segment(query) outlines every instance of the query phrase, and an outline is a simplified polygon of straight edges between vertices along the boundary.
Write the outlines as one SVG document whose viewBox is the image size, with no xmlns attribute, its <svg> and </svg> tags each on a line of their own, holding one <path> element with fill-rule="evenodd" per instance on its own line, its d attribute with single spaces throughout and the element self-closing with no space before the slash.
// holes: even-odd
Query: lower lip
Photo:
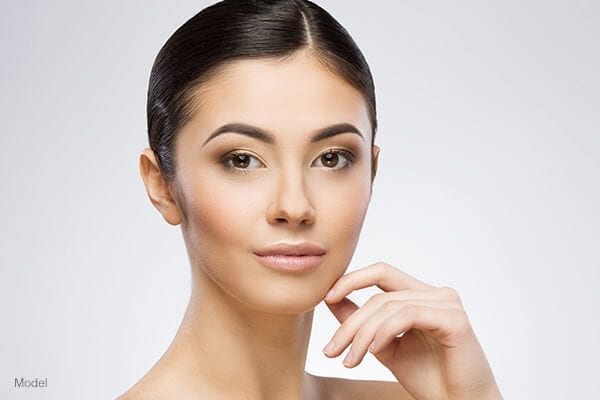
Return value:
<svg viewBox="0 0 600 400">
<path fill-rule="evenodd" d="M 324 255 L 287 256 L 283 255 L 265 256 L 256 255 L 261 263 L 266 266 L 275 269 L 290 272 L 301 272 L 313 269 L 319 265 L 324 258 Z"/>
</svg>

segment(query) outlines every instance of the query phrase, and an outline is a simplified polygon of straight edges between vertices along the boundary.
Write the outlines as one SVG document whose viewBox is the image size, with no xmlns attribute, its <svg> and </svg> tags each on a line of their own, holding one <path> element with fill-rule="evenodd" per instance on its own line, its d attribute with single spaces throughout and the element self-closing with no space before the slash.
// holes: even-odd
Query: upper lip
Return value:
<svg viewBox="0 0 600 400">
<path fill-rule="evenodd" d="M 283 242 L 281 243 L 277 243 L 256 251 L 254 253 L 260 256 L 283 255 L 293 255 L 297 256 L 308 255 L 323 255 L 326 251 L 325 249 L 315 243 L 305 242 L 301 242 L 296 244 Z"/>
</svg>

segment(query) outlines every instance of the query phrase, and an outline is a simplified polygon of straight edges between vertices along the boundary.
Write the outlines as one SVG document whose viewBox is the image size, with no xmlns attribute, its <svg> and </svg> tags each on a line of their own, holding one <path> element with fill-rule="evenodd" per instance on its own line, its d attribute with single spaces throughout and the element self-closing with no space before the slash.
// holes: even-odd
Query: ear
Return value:
<svg viewBox="0 0 600 400">
<path fill-rule="evenodd" d="M 378 164 L 378 159 L 380 150 L 379 146 L 375 145 L 373 145 L 372 152 L 373 152 L 372 157 L 372 181 L 375 177 L 377 172 Z"/>
<path fill-rule="evenodd" d="M 144 182 L 149 199 L 154 206 L 162 215 L 167 222 L 172 225 L 177 225 L 181 223 L 181 215 L 167 182 L 160 172 L 154 152 L 149 148 L 145 148 L 140 155 L 139 166 L 140 173 Z"/>
</svg>

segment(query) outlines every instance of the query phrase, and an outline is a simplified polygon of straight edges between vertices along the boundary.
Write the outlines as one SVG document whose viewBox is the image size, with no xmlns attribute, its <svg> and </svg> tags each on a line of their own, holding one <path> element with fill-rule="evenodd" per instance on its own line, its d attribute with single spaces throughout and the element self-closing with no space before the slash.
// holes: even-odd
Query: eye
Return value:
<svg viewBox="0 0 600 400">
<path fill-rule="evenodd" d="M 221 163 L 230 169 L 240 173 L 248 173 L 248 166 L 252 164 L 251 160 L 253 159 L 258 161 L 258 169 L 263 164 L 254 156 L 245 152 L 235 151 L 227 154 L 222 158 Z M 253 164 L 256 166 L 256 163 Z"/>
<path fill-rule="evenodd" d="M 318 158 L 317 161 L 321 161 L 321 165 L 329 169 L 335 170 L 339 170 L 343 169 L 348 168 L 352 165 L 356 158 L 353 154 L 345 150 L 337 149 L 329 149 Z M 340 158 L 347 160 L 341 164 L 340 164 Z M 339 164 L 342 167 L 338 167 Z"/>
</svg>

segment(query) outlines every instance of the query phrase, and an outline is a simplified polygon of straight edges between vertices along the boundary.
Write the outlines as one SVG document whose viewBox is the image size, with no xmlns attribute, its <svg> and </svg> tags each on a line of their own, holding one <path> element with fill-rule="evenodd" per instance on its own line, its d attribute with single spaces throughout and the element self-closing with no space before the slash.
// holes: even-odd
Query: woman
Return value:
<svg viewBox="0 0 600 400">
<path fill-rule="evenodd" d="M 192 294 L 181 325 L 168 350 L 141 380 L 118 399 L 502 399 L 486 359 L 454 289 L 430 286 L 381 261 L 344 275 L 356 245 L 370 199 L 380 148 L 373 143 L 377 127 L 374 87 L 369 67 L 353 40 L 332 16 L 315 4 L 304 0 L 223 1 L 204 9 L 177 29 L 161 49 L 151 71 L 147 108 L 150 147 L 140 155 L 140 170 L 150 200 L 168 223 L 181 226 L 192 269 Z M 347 349 L 346 367 L 358 366 L 368 350 L 393 373 L 399 382 L 360 381 L 310 375 L 304 369 L 314 309 L 323 300 L 341 324 L 324 353 L 335 358 Z M 360 308 L 345 296 L 354 290 L 375 285 L 383 290 Z"/>
</svg>

